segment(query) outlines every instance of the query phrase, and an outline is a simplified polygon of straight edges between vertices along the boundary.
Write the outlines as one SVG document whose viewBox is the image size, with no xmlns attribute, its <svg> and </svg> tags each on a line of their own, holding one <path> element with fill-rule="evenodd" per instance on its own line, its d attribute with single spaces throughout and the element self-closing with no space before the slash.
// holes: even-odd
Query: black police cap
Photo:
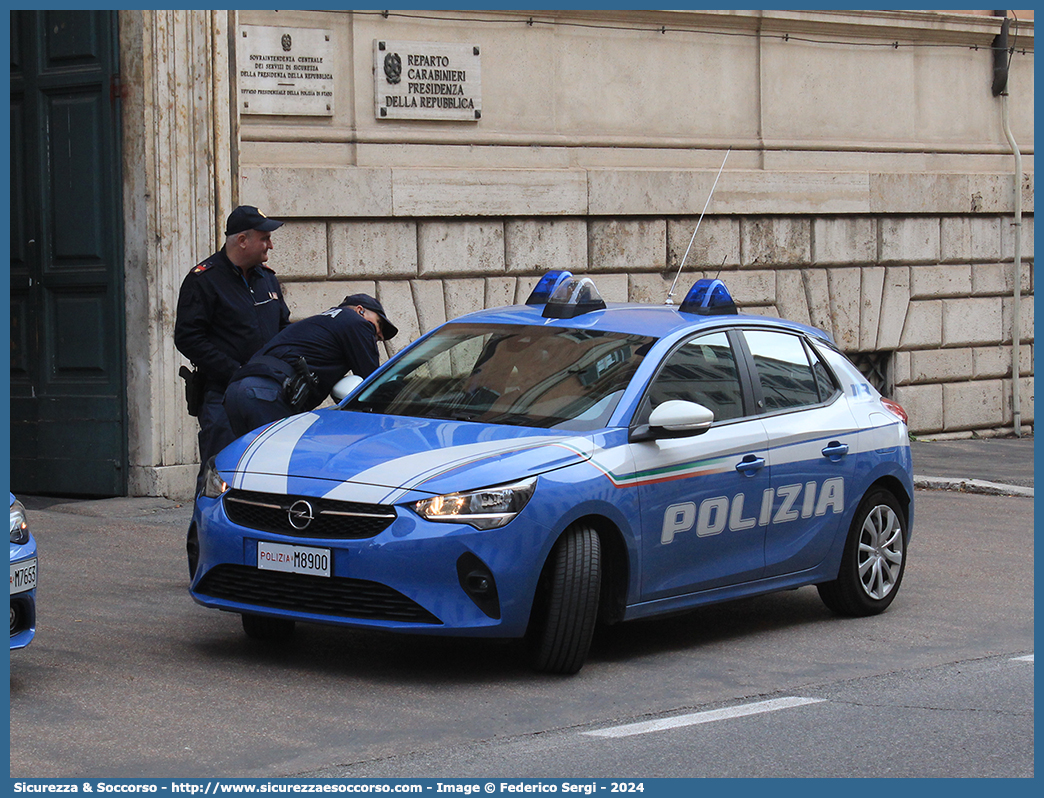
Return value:
<svg viewBox="0 0 1044 798">
<path fill-rule="evenodd" d="M 228 216 L 225 233 L 226 237 L 250 230 L 267 231 L 272 231 L 281 226 L 283 222 L 268 218 L 254 206 L 239 206 Z"/>
<path fill-rule="evenodd" d="M 364 294 L 347 295 L 340 304 L 341 307 L 350 306 L 361 306 L 374 312 L 380 317 L 384 340 L 389 340 L 397 334 L 398 328 L 389 321 L 380 302 L 371 296 Z"/>
</svg>

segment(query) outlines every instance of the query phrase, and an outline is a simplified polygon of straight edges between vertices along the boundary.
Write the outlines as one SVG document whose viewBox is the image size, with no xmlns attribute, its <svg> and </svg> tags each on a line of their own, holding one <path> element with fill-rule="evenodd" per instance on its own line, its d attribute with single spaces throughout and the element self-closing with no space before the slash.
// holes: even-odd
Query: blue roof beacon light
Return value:
<svg viewBox="0 0 1044 798">
<path fill-rule="evenodd" d="M 572 273 L 566 270 L 553 270 L 545 273 L 538 282 L 525 302 L 526 305 L 542 305 L 547 303 L 549 298 L 557 287 L 563 282 L 573 277 Z"/>
<path fill-rule="evenodd" d="M 556 286 L 547 302 L 542 315 L 546 318 L 569 319 L 592 311 L 605 309 L 606 304 L 591 279 L 587 277 L 579 278 L 570 275 L 568 279 L 560 282 Z"/>
<path fill-rule="evenodd" d="M 681 312 L 694 313 L 700 315 L 733 315 L 737 314 L 736 306 L 724 283 L 719 279 L 702 278 L 697 280 L 686 296 L 679 309 Z"/>
</svg>

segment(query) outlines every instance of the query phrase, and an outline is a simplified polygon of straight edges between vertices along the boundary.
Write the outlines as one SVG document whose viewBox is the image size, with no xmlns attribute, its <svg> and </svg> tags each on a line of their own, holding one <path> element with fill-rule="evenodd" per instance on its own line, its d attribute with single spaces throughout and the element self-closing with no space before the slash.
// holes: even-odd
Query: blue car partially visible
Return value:
<svg viewBox="0 0 1044 798">
<path fill-rule="evenodd" d="M 24 505 L 10 494 L 10 630 L 10 650 L 25 648 L 34 638 L 36 626 L 37 549 L 36 542 L 29 530 Z"/>
</svg>

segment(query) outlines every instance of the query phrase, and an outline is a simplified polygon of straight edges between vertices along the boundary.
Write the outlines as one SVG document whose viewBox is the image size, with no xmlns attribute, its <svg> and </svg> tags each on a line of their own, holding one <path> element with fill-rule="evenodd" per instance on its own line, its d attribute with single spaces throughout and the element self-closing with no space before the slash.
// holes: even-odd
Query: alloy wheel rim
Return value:
<svg viewBox="0 0 1044 798">
<path fill-rule="evenodd" d="M 878 505 L 869 512 L 864 520 L 859 540 L 858 563 L 858 574 L 863 589 L 870 598 L 876 600 L 884 599 L 895 587 L 900 576 L 903 559 L 903 538 L 898 516 L 888 505 Z"/>
</svg>

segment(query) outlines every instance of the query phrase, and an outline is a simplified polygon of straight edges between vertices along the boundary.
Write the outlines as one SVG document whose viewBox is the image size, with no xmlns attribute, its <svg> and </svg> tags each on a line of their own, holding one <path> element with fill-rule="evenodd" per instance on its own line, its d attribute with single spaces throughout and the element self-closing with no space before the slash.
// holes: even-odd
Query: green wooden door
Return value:
<svg viewBox="0 0 1044 798">
<path fill-rule="evenodd" d="M 122 267 L 116 13 L 103 11 L 11 11 L 11 487 L 14 492 L 90 496 L 124 495 L 127 483 L 124 318 Z"/>
</svg>

